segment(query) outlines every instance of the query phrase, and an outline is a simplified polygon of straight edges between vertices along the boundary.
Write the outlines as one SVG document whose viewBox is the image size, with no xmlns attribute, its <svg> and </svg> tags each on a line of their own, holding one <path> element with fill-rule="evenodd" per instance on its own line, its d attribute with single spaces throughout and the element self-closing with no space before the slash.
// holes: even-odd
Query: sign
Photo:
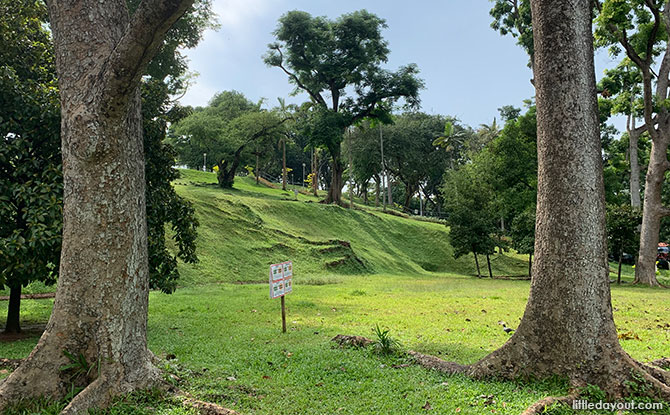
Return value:
<svg viewBox="0 0 670 415">
<path fill-rule="evenodd" d="M 270 299 L 281 297 L 282 332 L 286 334 L 285 295 L 292 292 L 292 285 L 293 267 L 292 260 L 278 264 L 274 264 L 270 265 L 269 281 L 270 287 Z"/>
<path fill-rule="evenodd" d="M 272 299 L 284 296 L 284 295 L 292 292 L 292 287 L 293 265 L 291 260 L 283 263 L 270 265 L 269 283 L 270 285 L 270 298 Z"/>
</svg>

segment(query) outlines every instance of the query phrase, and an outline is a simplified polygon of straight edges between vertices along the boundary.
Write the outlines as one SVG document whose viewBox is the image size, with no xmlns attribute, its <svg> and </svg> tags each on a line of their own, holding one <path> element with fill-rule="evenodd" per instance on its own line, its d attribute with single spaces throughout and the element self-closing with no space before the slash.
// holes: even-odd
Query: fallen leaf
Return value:
<svg viewBox="0 0 670 415">
<path fill-rule="evenodd" d="M 265 379 L 271 379 L 271 377 L 266 375 L 263 375 L 262 378 Z"/>
<path fill-rule="evenodd" d="M 432 407 L 428 401 L 427 400 L 424 406 L 422 406 L 423 409 L 427 411 L 432 409 Z"/>
<path fill-rule="evenodd" d="M 226 380 L 231 381 L 236 381 L 236 378 L 232 376 L 230 376 L 226 378 Z"/>
</svg>

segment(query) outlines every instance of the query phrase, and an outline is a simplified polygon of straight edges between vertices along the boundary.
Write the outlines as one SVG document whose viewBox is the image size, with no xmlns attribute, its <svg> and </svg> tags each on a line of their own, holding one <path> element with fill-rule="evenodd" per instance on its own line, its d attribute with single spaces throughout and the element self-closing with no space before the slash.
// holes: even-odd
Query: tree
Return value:
<svg viewBox="0 0 670 415">
<path fill-rule="evenodd" d="M 608 246 L 611 252 L 618 260 L 617 285 L 621 283 L 621 269 L 623 253 L 626 251 L 631 252 L 637 248 L 639 235 L 638 230 L 641 220 L 641 214 L 640 209 L 625 203 L 624 205 L 607 205 L 607 226 Z"/>
<path fill-rule="evenodd" d="M 605 204 L 593 57 L 591 22 L 591 1 L 559 0 L 551 2 L 532 0 L 535 55 L 535 83 L 537 91 L 538 151 L 538 197 L 535 251 L 536 255 L 529 299 L 520 325 L 506 344 L 470 367 L 453 367 L 455 371 L 464 370 L 475 376 L 500 376 L 511 378 L 522 376 L 546 377 L 559 375 L 570 379 L 574 386 L 597 385 L 611 400 L 634 392 L 629 385 L 644 382 L 644 388 L 633 390 L 664 399 L 670 399 L 670 375 L 665 371 L 647 366 L 633 360 L 620 346 L 612 314 L 609 283 L 605 226 Z M 552 401 L 543 400 L 532 413 L 538 413 Z"/>
<path fill-rule="evenodd" d="M 216 165 L 218 184 L 224 188 L 232 188 L 234 181 L 234 177 L 240 166 L 248 162 L 251 155 L 250 147 L 253 143 L 261 147 L 268 147 L 280 137 L 280 128 L 287 118 L 282 119 L 274 112 L 261 110 L 260 103 L 252 103 L 241 93 L 234 91 L 225 91 L 216 95 L 207 107 L 199 110 L 181 120 L 175 127 L 173 133 L 176 137 L 176 144 L 181 161 L 194 168 L 200 165 L 204 153 Z"/>
<path fill-rule="evenodd" d="M 341 203 L 342 175 L 344 171 L 341 148 L 344 133 L 347 128 L 366 118 L 379 118 L 387 120 L 392 104 L 403 97 L 410 106 L 418 106 L 418 91 L 424 85 L 416 76 L 418 72 L 416 65 L 411 64 L 393 72 L 381 68 L 381 64 L 388 60 L 389 49 L 381 34 L 381 30 L 386 27 L 385 21 L 364 10 L 342 15 L 335 22 L 322 17 L 313 17 L 306 12 L 292 11 L 282 16 L 274 33 L 278 42 L 269 45 L 269 50 L 264 59 L 268 66 L 278 67 L 288 75 L 289 81 L 296 86 L 296 92 L 305 91 L 313 104 L 311 127 L 307 130 L 314 145 L 326 147 L 332 160 L 332 179 L 326 203 Z M 324 97 L 327 93 L 330 97 L 330 104 Z"/>
<path fill-rule="evenodd" d="M 443 172 L 447 168 L 450 157 L 447 153 L 434 145 L 434 141 L 442 132 L 446 121 L 444 116 L 432 115 L 419 112 L 403 113 L 395 118 L 393 124 L 383 127 L 384 150 L 388 168 L 393 176 L 404 185 L 403 199 L 403 206 L 408 209 L 416 193 L 420 191 L 422 186 L 429 178 L 432 169 L 437 167 Z"/>
<path fill-rule="evenodd" d="M 617 1 L 608 0 L 596 2 L 599 12 L 596 21 L 596 37 L 598 46 L 609 46 L 612 53 L 619 54 L 623 51 L 641 73 L 644 121 L 644 127 L 649 134 L 652 144 L 649 163 L 645 180 L 643 212 L 638 260 L 635 273 L 635 282 L 655 286 L 659 285 L 655 273 L 655 264 L 661 221 L 663 217 L 670 215 L 670 209 L 664 206 L 662 200 L 662 190 L 666 172 L 670 167 L 667 153 L 670 142 L 670 113 L 665 103 L 669 96 L 670 85 L 668 81 L 670 70 L 670 40 L 665 29 L 670 21 L 670 8 L 665 1 Z M 663 55 L 656 73 L 656 58 L 659 53 Z"/>
<path fill-rule="evenodd" d="M 85 413 L 90 407 L 107 405 L 114 395 L 148 387 L 159 380 L 159 371 L 152 363 L 146 343 L 147 308 L 149 284 L 146 235 L 144 159 L 142 137 L 139 86 L 144 70 L 159 48 L 167 30 L 187 9 L 193 1 L 142 1 L 131 15 L 125 2 L 114 1 L 98 2 L 73 1 L 64 2 L 48 1 L 51 28 L 53 32 L 61 100 L 64 191 L 63 210 L 64 220 L 59 285 L 52 314 L 46 329 L 34 351 L 0 386 L 0 408 L 20 398 L 43 396 L 62 398 L 72 386 L 71 373 L 60 369 L 70 363 L 64 351 L 85 361 L 99 369 L 73 380 L 83 390 L 67 405 L 63 414 Z"/>
<path fill-rule="evenodd" d="M 445 180 L 443 186 L 443 197 L 445 201 L 445 212 L 448 216 L 449 234 L 449 240 L 454 250 L 455 258 L 473 252 L 477 271 L 477 277 L 481 275 L 477 254 L 486 254 L 490 277 L 493 278 L 488 258 L 494 251 L 497 242 L 492 236 L 495 231 L 496 215 L 492 214 L 493 199 L 490 189 L 475 165 L 470 164 L 462 167 L 458 170 L 449 170 L 445 175 Z"/>
<path fill-rule="evenodd" d="M 516 214 L 512 220 L 510 228 L 510 235 L 512 239 L 512 247 L 520 254 L 529 254 L 528 275 L 530 279 L 532 276 L 532 269 L 535 240 L 536 207 L 533 203 L 525 210 L 520 213 Z"/>
<path fill-rule="evenodd" d="M 53 56 L 49 32 L 43 25 L 47 15 L 46 6 L 34 1 L 4 1 L 0 2 L 0 122 L 0 222 L 0 287 L 9 286 L 10 296 L 5 333 L 20 333 L 20 304 L 22 287 L 37 279 L 51 285 L 56 281 L 61 241 L 62 192 L 61 161 L 58 132 L 60 121 Z"/>
</svg>

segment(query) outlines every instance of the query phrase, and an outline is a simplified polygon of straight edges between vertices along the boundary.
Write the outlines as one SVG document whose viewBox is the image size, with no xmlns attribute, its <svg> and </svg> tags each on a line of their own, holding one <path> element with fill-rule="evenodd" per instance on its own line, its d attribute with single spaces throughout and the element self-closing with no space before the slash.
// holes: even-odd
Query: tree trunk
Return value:
<svg viewBox="0 0 670 415">
<path fill-rule="evenodd" d="M 388 203 L 389 207 L 393 207 L 392 188 L 390 176 L 387 171 L 386 177 L 387 179 L 387 185 Z"/>
<path fill-rule="evenodd" d="M 379 176 L 375 175 L 374 179 L 375 181 L 375 207 L 379 207 L 380 199 L 380 184 L 381 178 L 380 180 Z"/>
<path fill-rule="evenodd" d="M 316 149 L 314 149 L 313 152 L 313 172 L 312 170 L 313 176 L 312 183 L 314 196 L 318 196 L 318 175 L 319 171 L 318 166 L 318 154 Z"/>
<path fill-rule="evenodd" d="M 282 139 L 282 190 L 286 191 L 287 189 L 287 177 L 286 158 L 286 146 L 285 139 Z"/>
<path fill-rule="evenodd" d="M 146 341 L 149 280 L 148 276 L 144 162 L 140 107 L 139 83 L 144 69 L 159 47 L 166 32 L 193 1 L 143 1 L 130 18 L 125 1 L 59 1 L 49 0 L 48 5 L 55 48 L 61 100 L 63 173 L 64 182 L 63 233 L 58 289 L 51 316 L 46 329 L 32 353 L 0 386 L 0 412 L 12 401 L 40 396 L 61 399 L 70 391 L 73 383 L 84 388 L 64 409 L 63 414 L 85 414 L 90 407 L 107 405 L 113 396 L 154 385 L 160 378 L 159 371 L 152 364 Z M 100 369 L 72 381 L 72 373 L 60 369 L 70 362 L 64 351 L 84 358 L 90 364 Z"/>
<path fill-rule="evenodd" d="M 629 188 L 631 199 L 631 205 L 634 207 L 641 208 L 640 191 L 640 169 L 638 157 L 638 144 L 640 133 L 635 130 L 635 118 L 631 117 L 631 123 L 632 127 L 629 131 L 629 149 L 630 169 Z"/>
<path fill-rule="evenodd" d="M 480 266 L 479 267 L 478 257 L 476 252 L 474 252 L 474 257 L 476 265 L 477 277 L 481 277 Z"/>
<path fill-rule="evenodd" d="M 330 203 L 341 204 L 342 202 L 341 198 L 342 192 L 343 182 L 342 178 L 344 170 L 344 166 L 340 158 L 340 152 L 331 150 L 332 160 L 332 172 L 331 183 L 325 203 Z"/>
<path fill-rule="evenodd" d="M 618 265 L 617 282 L 618 286 L 621 282 L 621 276 L 622 262 L 623 250 L 620 250 L 619 252 Z"/>
<path fill-rule="evenodd" d="M 624 352 L 619 344 L 612 314 L 607 256 L 605 224 L 605 204 L 593 57 L 593 41 L 591 27 L 591 2 L 587 0 L 531 0 L 535 49 L 535 85 L 537 89 L 538 159 L 538 186 L 535 255 L 530 296 L 521 322 L 515 333 L 505 345 L 473 366 L 470 373 L 479 376 L 497 375 L 512 378 L 523 376 L 539 377 L 562 376 L 569 378 L 574 386 L 598 385 L 610 398 L 627 394 L 626 383 L 639 374 L 665 396 L 670 397 L 670 389 L 654 378 Z"/>
<path fill-rule="evenodd" d="M 258 150 L 257 148 L 256 157 L 255 176 L 255 180 L 257 185 L 259 185 L 260 178 L 259 165 L 259 155 Z"/>
<path fill-rule="evenodd" d="M 8 309 L 6 325 L 4 333 L 9 334 L 16 334 L 21 332 L 20 325 L 20 311 L 21 297 L 22 287 L 20 283 L 16 286 L 10 286 L 10 296 L 8 305 Z"/>
<path fill-rule="evenodd" d="M 409 210 L 412 198 L 415 192 L 413 186 L 407 185 L 405 187 L 405 198 L 404 205 L 405 209 Z"/>
<path fill-rule="evenodd" d="M 657 256 L 660 228 L 665 209 L 662 204 L 662 188 L 665 178 L 666 167 L 668 162 L 667 158 L 668 142 L 663 140 L 653 141 L 645 183 L 643 211 L 638 259 L 635 271 L 635 278 L 634 283 L 655 286 L 659 286 L 655 272 L 655 265 Z"/>
<path fill-rule="evenodd" d="M 487 264 L 490 278 L 492 279 L 493 277 L 491 266 L 490 259 L 490 255 L 488 254 L 486 254 Z"/>
</svg>

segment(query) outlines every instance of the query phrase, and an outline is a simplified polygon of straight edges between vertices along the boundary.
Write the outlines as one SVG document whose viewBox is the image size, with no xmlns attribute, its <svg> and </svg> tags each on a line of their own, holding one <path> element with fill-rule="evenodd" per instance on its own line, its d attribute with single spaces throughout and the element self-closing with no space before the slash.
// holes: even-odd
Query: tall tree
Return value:
<svg viewBox="0 0 670 415">
<path fill-rule="evenodd" d="M 445 212 L 448 216 L 449 234 L 449 240 L 454 249 L 454 254 L 456 258 L 469 253 L 473 253 L 477 272 L 477 276 L 481 276 L 478 254 L 482 254 L 488 256 L 494 252 L 496 241 L 493 237 L 495 231 L 497 217 L 492 210 L 494 201 L 492 190 L 479 170 L 482 165 L 476 164 L 468 164 L 457 170 L 447 170 L 442 191 L 445 205 Z M 492 278 L 491 270 L 489 264 L 489 273 Z"/>
<path fill-rule="evenodd" d="M 417 77 L 418 69 L 413 63 L 393 72 L 381 68 L 381 64 L 387 61 L 389 52 L 387 42 L 382 38 L 381 31 L 387 26 L 384 20 L 362 9 L 342 16 L 334 21 L 321 17 L 313 17 L 308 13 L 300 11 L 291 11 L 281 17 L 274 34 L 278 42 L 269 45 L 269 50 L 264 58 L 266 65 L 278 67 L 288 75 L 289 81 L 296 86 L 296 92 L 305 91 L 314 105 L 312 125 L 309 132 L 314 144 L 328 149 L 332 162 L 332 179 L 326 203 L 341 203 L 342 177 L 344 170 L 341 151 L 341 146 L 345 129 L 365 118 L 378 118 L 387 119 L 392 104 L 403 97 L 410 106 L 418 106 L 418 91 L 424 85 Z"/>
<path fill-rule="evenodd" d="M 623 51 L 639 70 L 642 78 L 644 111 L 644 125 L 652 141 L 651 153 L 645 181 L 643 211 L 638 260 L 635 273 L 635 282 L 653 286 L 659 286 L 655 273 L 655 264 L 661 221 L 665 217 L 670 215 L 670 209 L 662 204 L 662 190 L 666 172 L 670 167 L 667 153 L 670 142 L 670 112 L 667 105 L 658 105 L 670 98 L 670 41 L 665 28 L 670 27 L 670 7 L 666 1 L 606 0 L 596 2 L 599 12 L 596 22 L 596 37 L 598 46 L 611 46 L 610 51 L 617 54 Z M 657 65 L 656 56 L 661 53 L 660 66 Z"/>
<path fill-rule="evenodd" d="M 144 70 L 160 46 L 167 30 L 186 10 L 193 1 L 142 1 L 131 14 L 124 1 L 50 1 L 48 5 L 54 40 L 61 101 L 64 192 L 64 224 L 58 292 L 47 328 L 30 356 L 0 385 L 0 409 L 17 399 L 35 396 L 64 397 L 71 385 L 71 375 L 60 368 L 70 363 L 64 350 L 99 368 L 74 381 L 84 389 L 64 408 L 63 414 L 82 414 L 91 407 L 107 405 L 114 395 L 150 386 L 159 380 L 159 371 L 153 366 L 146 342 L 147 311 L 149 283 L 146 233 L 144 158 L 142 136 L 139 86 Z"/>
<path fill-rule="evenodd" d="M 538 151 L 538 199 L 535 250 L 536 255 L 529 299 L 521 323 L 512 337 L 505 345 L 468 369 L 473 375 L 531 376 L 544 377 L 557 375 L 569 378 L 575 386 L 597 385 L 612 399 L 631 393 L 626 385 L 639 379 L 646 384 L 644 393 L 670 400 L 670 373 L 649 367 L 633 360 L 620 346 L 613 319 L 609 283 L 605 226 L 605 206 L 591 26 L 591 2 L 587 0 L 532 0 L 535 59 L 535 83 L 537 91 Z"/>
</svg>

